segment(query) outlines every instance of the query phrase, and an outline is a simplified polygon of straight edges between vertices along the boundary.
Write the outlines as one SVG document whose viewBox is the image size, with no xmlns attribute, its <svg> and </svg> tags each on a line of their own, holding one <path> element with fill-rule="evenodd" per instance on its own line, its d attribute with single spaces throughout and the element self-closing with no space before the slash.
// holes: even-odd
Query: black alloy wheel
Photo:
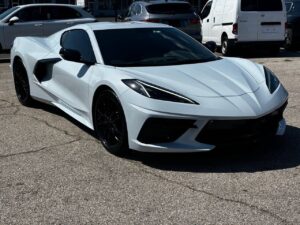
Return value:
<svg viewBox="0 0 300 225">
<path fill-rule="evenodd" d="M 30 93 L 30 87 L 27 73 L 25 68 L 21 60 L 22 59 L 16 59 L 13 65 L 13 73 L 15 88 L 16 94 L 19 101 L 22 105 L 27 106 L 31 106 L 34 104 L 34 100 L 31 98 Z"/>
<path fill-rule="evenodd" d="M 108 89 L 101 91 L 95 100 L 93 114 L 94 122 L 94 126 L 97 138 L 101 141 L 103 145 L 107 150 L 113 154 L 118 155 L 123 155 L 128 153 L 128 138 L 126 121 L 124 113 L 122 107 L 118 98 L 112 90 Z"/>
</svg>

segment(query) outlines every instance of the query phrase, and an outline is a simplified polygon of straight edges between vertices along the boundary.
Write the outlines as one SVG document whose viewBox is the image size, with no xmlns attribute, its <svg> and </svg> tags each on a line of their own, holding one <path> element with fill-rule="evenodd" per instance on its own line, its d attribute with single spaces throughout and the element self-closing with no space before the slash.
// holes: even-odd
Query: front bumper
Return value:
<svg viewBox="0 0 300 225">
<path fill-rule="evenodd" d="M 218 145 L 223 143 L 218 143 L 218 137 L 212 137 L 212 142 L 206 140 L 202 140 L 200 136 L 201 132 L 206 130 L 210 121 L 226 121 L 225 127 L 219 129 L 220 134 L 229 137 L 237 135 L 242 130 L 245 134 L 240 138 L 233 138 L 228 144 L 233 145 L 238 144 L 241 140 L 245 142 L 258 141 L 263 140 L 268 137 L 276 135 L 283 135 L 285 130 L 285 124 L 283 116 L 283 112 L 287 104 L 288 94 L 282 85 L 272 94 L 267 94 L 269 91 L 263 82 L 260 88 L 254 93 L 250 93 L 239 96 L 210 98 L 206 97 L 195 97 L 191 98 L 200 104 L 198 105 L 177 103 L 157 100 L 144 97 L 131 90 L 123 93 L 120 99 L 124 110 L 127 125 L 129 149 L 145 152 L 182 153 L 210 151 L 214 149 Z M 253 122 L 255 123 L 248 131 L 246 127 Z M 265 132 L 255 132 L 255 129 L 261 129 Z M 265 117 L 272 119 L 264 121 Z M 254 121 L 263 121 L 260 124 Z M 231 136 L 226 134 L 231 131 Z M 236 122 L 241 120 L 242 123 Z"/>
<path fill-rule="evenodd" d="M 257 118 L 241 120 L 242 119 L 218 120 L 216 118 L 198 117 L 198 118 L 186 116 L 167 114 L 151 111 L 134 106 L 132 106 L 136 112 L 132 114 L 138 115 L 135 118 L 136 123 L 144 122 L 138 132 L 129 137 L 129 145 L 131 149 L 144 152 L 169 153 L 185 153 L 210 151 L 217 147 L 232 146 L 236 146 L 242 144 L 249 144 L 264 141 L 276 135 L 280 136 L 285 134 L 286 124 L 283 115 L 287 103 L 267 115 Z M 152 126 L 148 126 L 150 121 L 153 122 Z"/>
</svg>

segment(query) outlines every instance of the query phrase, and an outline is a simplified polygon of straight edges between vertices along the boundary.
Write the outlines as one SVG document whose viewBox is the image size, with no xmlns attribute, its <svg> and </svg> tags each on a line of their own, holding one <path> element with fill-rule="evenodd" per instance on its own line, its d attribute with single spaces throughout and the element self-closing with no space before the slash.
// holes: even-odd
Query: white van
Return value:
<svg viewBox="0 0 300 225">
<path fill-rule="evenodd" d="M 204 7 L 201 13 L 201 17 L 203 21 L 203 42 L 214 41 L 221 47 L 221 52 L 225 55 L 230 54 L 234 48 L 234 47 L 242 45 L 248 46 L 255 45 L 260 45 L 265 48 L 267 48 L 274 53 L 278 52 L 285 39 L 285 29 L 287 18 L 284 0 L 209 0 Z"/>
</svg>

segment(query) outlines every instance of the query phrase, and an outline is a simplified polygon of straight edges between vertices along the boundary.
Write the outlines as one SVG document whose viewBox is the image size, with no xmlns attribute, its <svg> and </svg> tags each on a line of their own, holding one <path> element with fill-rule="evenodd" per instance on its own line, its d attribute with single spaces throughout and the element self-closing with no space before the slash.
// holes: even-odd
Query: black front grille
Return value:
<svg viewBox="0 0 300 225">
<path fill-rule="evenodd" d="M 257 119 L 241 120 L 213 120 L 209 121 L 205 127 L 200 132 L 196 139 L 199 142 L 213 145 L 218 146 L 230 145 L 234 144 L 251 142 L 260 141 L 272 136 L 275 135 L 280 121 L 283 117 L 283 112 L 287 104 L 286 102 L 281 108 L 270 114 L 266 116 Z"/>
<path fill-rule="evenodd" d="M 142 128 L 138 136 L 138 141 L 147 144 L 164 143 L 168 143 L 176 141 L 179 137 L 183 135 L 188 129 L 194 127 L 195 120 L 188 120 L 172 119 L 154 118 L 150 118 L 148 119 L 147 119 Z"/>
</svg>

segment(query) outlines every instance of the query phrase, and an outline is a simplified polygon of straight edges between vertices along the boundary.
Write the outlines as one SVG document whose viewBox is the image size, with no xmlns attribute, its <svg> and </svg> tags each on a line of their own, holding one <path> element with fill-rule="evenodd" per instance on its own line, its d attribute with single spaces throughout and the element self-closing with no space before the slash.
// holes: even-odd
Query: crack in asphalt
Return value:
<svg viewBox="0 0 300 225">
<path fill-rule="evenodd" d="M 67 145 L 80 141 L 80 139 L 74 139 L 72 140 L 67 142 L 54 145 L 46 146 L 43 147 L 35 150 L 28 151 L 16 153 L 4 155 L 0 155 L 0 159 L 7 158 L 15 156 L 30 154 L 36 153 L 46 150 L 53 148 L 60 147 L 66 145 Z"/>
<path fill-rule="evenodd" d="M 149 174 L 169 183 L 181 186 L 195 192 L 204 194 L 210 196 L 214 198 L 222 201 L 229 202 L 241 205 L 268 215 L 278 220 L 282 223 L 286 225 L 287 224 L 292 224 L 291 222 L 272 212 L 266 209 L 260 207 L 256 205 L 251 204 L 244 201 L 227 198 L 223 197 L 211 192 L 199 189 L 196 188 L 190 185 L 182 183 L 178 181 L 173 180 L 163 176 L 150 171 L 144 168 L 139 164 L 131 161 L 132 164 L 136 165 L 139 169 L 145 173 Z"/>
</svg>

